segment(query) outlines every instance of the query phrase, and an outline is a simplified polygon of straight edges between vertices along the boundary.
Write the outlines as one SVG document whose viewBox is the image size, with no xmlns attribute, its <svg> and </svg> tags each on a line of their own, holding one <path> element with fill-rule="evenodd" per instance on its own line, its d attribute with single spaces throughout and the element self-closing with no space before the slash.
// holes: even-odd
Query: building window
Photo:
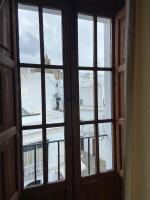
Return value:
<svg viewBox="0 0 150 200">
<path fill-rule="evenodd" d="M 83 106 L 83 99 L 80 99 L 80 105 Z"/>
</svg>

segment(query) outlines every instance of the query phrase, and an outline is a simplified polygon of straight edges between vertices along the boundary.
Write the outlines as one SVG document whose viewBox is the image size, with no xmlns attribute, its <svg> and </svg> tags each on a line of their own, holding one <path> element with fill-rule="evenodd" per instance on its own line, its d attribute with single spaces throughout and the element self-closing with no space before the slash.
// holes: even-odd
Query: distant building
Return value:
<svg viewBox="0 0 150 200">
<path fill-rule="evenodd" d="M 51 60 L 46 53 L 44 58 L 45 60 L 45 64 L 47 65 L 51 65 Z"/>
</svg>

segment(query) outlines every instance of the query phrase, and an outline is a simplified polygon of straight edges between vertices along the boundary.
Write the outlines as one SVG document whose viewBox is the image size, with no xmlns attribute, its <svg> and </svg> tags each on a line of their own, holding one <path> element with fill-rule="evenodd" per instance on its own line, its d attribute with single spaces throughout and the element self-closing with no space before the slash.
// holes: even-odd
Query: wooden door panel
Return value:
<svg viewBox="0 0 150 200">
<path fill-rule="evenodd" d="M 120 10 L 116 17 L 115 22 L 115 82 L 116 110 L 116 150 L 117 168 L 116 185 L 116 199 L 120 199 L 119 200 L 123 199 L 123 187 L 124 167 L 124 148 L 123 150 L 124 144 L 124 101 L 125 103 L 124 96 L 124 84 L 125 64 L 125 9 L 123 8 L 124 9 Z"/>
<path fill-rule="evenodd" d="M 5 195 L 5 199 L 7 200 L 11 199 L 14 194 L 15 194 L 17 189 L 16 182 L 16 168 L 17 170 L 16 161 L 16 150 L 15 141 L 15 137 L 12 137 L 6 142 L 3 153 L 3 171 L 4 169 L 3 173 L 5 186 L 4 187 Z"/>
<path fill-rule="evenodd" d="M 23 197 L 24 199 L 33 200 L 49 200 L 47 199 L 59 200 L 57 199 L 66 200 L 67 198 L 67 193 L 66 189 L 59 189 L 58 191 L 56 186 L 56 190 L 55 188 L 52 192 L 51 189 L 47 190 L 46 192 L 45 188 L 43 192 L 41 188 L 41 191 L 34 193 L 36 192 L 30 191 L 32 192 L 26 191 L 24 191 Z"/>
<path fill-rule="evenodd" d="M 119 88 L 117 89 L 119 89 L 118 93 L 119 91 L 119 113 L 120 111 L 119 115 L 120 117 L 124 117 L 124 72 L 125 71 L 121 72 L 118 74 L 119 78 L 118 76 L 119 81 L 118 82 Z"/>
<path fill-rule="evenodd" d="M 6 0 L 5 0 L 1 8 L 0 15 L 0 25 L 1 29 L 0 34 L 0 53 L 1 53 L 6 56 L 10 57 L 11 53 L 11 49 L 10 34 L 10 2 L 12 1 Z"/>
<path fill-rule="evenodd" d="M 3 67 L 2 68 L 0 71 L 0 83 L 1 95 L 0 99 L 1 105 L 1 129 L 7 126 L 8 127 L 12 126 L 14 122 L 14 116 L 13 99 L 13 88 L 12 71 L 11 69 L 7 69 Z"/>
<path fill-rule="evenodd" d="M 2 200 L 3 198 L 7 200 L 11 199 L 15 194 L 16 197 L 16 192 L 18 193 L 17 189 L 18 185 L 17 178 L 17 171 L 18 167 L 17 160 L 16 133 L 16 127 L 13 127 L 1 133 L 0 138 L 0 166 L 1 170 L 0 183 L 2 187 L 1 188 L 2 192 L 0 194 Z"/>
<path fill-rule="evenodd" d="M 0 36 L 0 200 L 18 200 L 20 192 L 19 181 L 19 173 L 18 168 L 19 170 L 18 143 L 18 127 L 17 114 L 18 116 L 17 103 L 18 99 L 16 94 L 17 85 L 14 84 L 18 81 L 14 79 L 17 77 L 16 72 L 16 58 L 14 57 L 16 49 L 15 50 L 15 45 L 11 45 L 16 43 L 15 26 L 15 0 L 5 0 L 1 1 L 0 8 L 0 29 L 1 27 Z"/>
<path fill-rule="evenodd" d="M 121 16 L 119 20 L 119 62 L 120 66 L 122 64 L 124 64 L 125 60 L 125 15 L 123 16 Z"/>
<path fill-rule="evenodd" d="M 2 162 L 3 156 L 1 151 L 0 153 L 0 200 L 2 200 L 4 197 L 4 188 L 3 190 L 4 185 L 3 176 L 2 177 L 3 173 L 3 167 Z"/>
<path fill-rule="evenodd" d="M 115 90 L 116 94 L 116 139 L 117 161 L 117 171 L 120 176 L 123 177 L 124 171 L 123 173 L 124 167 L 124 152 L 123 148 L 124 144 L 124 100 L 124 84 L 125 64 L 125 9 L 122 9 L 118 14 L 116 17 L 115 28 L 115 68 L 116 72 L 115 74 L 116 86 L 115 84 L 116 92 Z"/>
<path fill-rule="evenodd" d="M 100 179 L 95 182 L 94 181 L 91 185 L 91 181 L 88 183 L 81 185 L 80 191 L 81 195 L 80 196 L 80 200 L 97 200 L 101 199 L 106 200 L 115 200 L 115 179 L 114 177 L 116 176 L 111 176 L 110 174 L 110 177 L 98 178 Z"/>
<path fill-rule="evenodd" d="M 116 176 L 115 185 L 115 199 L 120 200 L 124 199 L 123 196 L 123 189 L 122 176 L 121 178 L 118 174 L 118 176 Z"/>
</svg>

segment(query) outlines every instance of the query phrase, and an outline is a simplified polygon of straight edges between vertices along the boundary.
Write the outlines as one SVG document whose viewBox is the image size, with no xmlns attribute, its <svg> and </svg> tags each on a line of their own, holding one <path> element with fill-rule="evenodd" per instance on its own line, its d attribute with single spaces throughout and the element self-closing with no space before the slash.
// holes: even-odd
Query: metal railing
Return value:
<svg viewBox="0 0 150 200">
<path fill-rule="evenodd" d="M 34 179 L 35 180 L 31 183 L 35 184 L 39 183 L 38 177 L 43 174 L 43 162 L 42 158 L 39 160 L 37 160 L 37 151 L 38 149 L 42 149 L 42 142 L 38 142 L 36 143 L 25 145 L 23 147 L 23 154 L 33 151 L 33 159 L 32 157 L 33 162 L 32 164 L 25 166 L 24 167 L 24 182 L 28 182 L 29 179 L 32 180 Z M 48 149 L 50 144 L 57 144 L 57 163 L 58 161 L 57 167 L 58 181 L 62 179 L 62 175 L 60 171 L 60 143 L 64 142 L 64 140 L 57 140 L 53 141 L 47 141 L 47 151 Z M 33 185 L 32 184 L 28 184 L 31 185 Z"/>
<path fill-rule="evenodd" d="M 23 154 L 27 153 L 28 152 L 33 151 L 33 163 L 27 166 L 24 166 L 24 182 L 26 182 L 30 180 L 35 180 L 31 183 L 26 185 L 34 185 L 38 183 L 39 185 L 40 181 L 38 178 L 40 176 L 42 176 L 43 172 L 43 162 L 42 158 L 38 160 L 37 159 L 37 151 L 38 149 L 42 149 L 42 142 L 38 142 L 36 143 L 25 145 L 23 147 Z M 64 140 L 55 140 L 53 141 L 47 141 L 47 151 L 48 149 L 50 144 L 57 144 L 57 164 L 58 162 L 57 169 L 57 174 L 58 176 L 56 181 L 60 181 L 63 177 L 63 176 L 60 171 L 60 143 L 64 142 Z M 95 137 L 93 136 L 88 136 L 86 137 L 80 137 L 80 142 L 81 144 L 81 140 L 85 142 L 86 139 L 87 141 L 87 153 L 88 173 L 90 176 L 91 170 L 91 161 L 90 163 L 91 155 L 91 139 L 95 139 Z M 103 138 L 109 136 L 107 135 L 101 135 L 98 137 Z"/>
<path fill-rule="evenodd" d="M 34 179 L 34 180 L 33 184 L 37 184 L 37 180 L 39 182 L 37 179 L 37 177 L 43 174 L 43 164 L 42 160 L 37 161 L 37 150 L 42 148 L 42 142 L 37 142 L 37 143 L 25 145 L 23 147 L 23 154 L 30 152 L 33 152 L 33 162 L 30 164 L 26 166 L 25 167 L 25 162 L 24 165 L 24 182 L 27 182 Z M 32 160 L 32 154 L 30 155 L 31 157 L 31 162 Z"/>
<path fill-rule="evenodd" d="M 58 163 L 57 168 L 58 180 L 59 182 L 62 178 L 62 175 L 60 171 L 60 143 L 64 142 L 64 140 L 56 140 L 54 141 L 50 141 L 47 143 L 48 145 L 56 143 L 57 145 L 57 161 Z"/>
<path fill-rule="evenodd" d="M 95 136 L 88 136 L 86 137 L 80 137 L 80 143 L 81 145 L 81 140 L 84 140 L 84 143 L 86 139 L 87 141 L 87 161 L 88 175 L 92 174 L 91 173 L 91 154 L 94 154 L 93 149 L 92 150 L 91 152 L 91 141 L 93 141 L 95 139 L 96 140 Z M 103 139 L 109 135 L 106 134 L 102 134 L 104 135 L 99 135 L 99 138 Z M 92 146 L 93 147 L 93 143 Z M 96 148 L 96 146 L 94 147 Z M 96 149 L 94 150 L 96 151 Z M 84 150 L 85 152 L 85 149 Z"/>
</svg>

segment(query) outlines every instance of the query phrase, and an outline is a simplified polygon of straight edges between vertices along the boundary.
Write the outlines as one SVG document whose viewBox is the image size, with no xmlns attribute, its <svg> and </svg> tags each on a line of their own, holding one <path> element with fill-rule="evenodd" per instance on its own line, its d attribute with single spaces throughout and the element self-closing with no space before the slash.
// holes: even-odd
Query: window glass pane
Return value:
<svg viewBox="0 0 150 200">
<path fill-rule="evenodd" d="M 30 68 L 22 68 L 20 69 L 21 81 L 21 91 L 22 109 L 22 125 L 32 125 L 41 124 L 42 120 L 41 98 L 41 71 L 40 69 Z"/>
<path fill-rule="evenodd" d="M 99 124 L 99 147 L 100 163 L 100 172 L 104 172 L 110 170 L 114 169 L 113 168 L 112 151 L 112 123 L 101 123 L 103 124 Z"/>
<path fill-rule="evenodd" d="M 81 71 L 80 69 L 79 74 L 79 94 L 80 112 L 80 121 L 94 120 L 94 95 L 93 76 L 93 72 L 89 71 Z"/>
<path fill-rule="evenodd" d="M 100 71 L 99 73 L 98 71 L 98 113 L 99 119 L 111 119 L 112 117 L 112 73 L 110 72 L 104 72 Z"/>
<path fill-rule="evenodd" d="M 61 65 L 63 64 L 62 51 L 62 22 L 61 11 L 58 10 L 46 9 L 44 7 L 43 12 L 43 17 L 44 35 L 44 42 L 45 60 L 45 64 L 57 65 Z"/>
<path fill-rule="evenodd" d="M 97 20 L 97 50 L 98 56 L 97 54 L 98 62 L 98 67 L 112 67 L 111 58 L 111 27 L 111 21 L 110 19 L 102 18 L 98 17 Z"/>
<path fill-rule="evenodd" d="M 39 64 L 40 62 L 40 50 L 39 31 L 39 20 L 38 7 L 23 5 L 19 4 L 18 16 L 19 20 L 19 39 L 20 57 L 20 62 L 23 63 L 30 63 Z"/>
<path fill-rule="evenodd" d="M 86 15 L 78 14 L 78 62 L 79 66 L 86 66 L 93 67 L 93 31 L 94 33 L 93 26 L 93 17 L 91 16 Z"/>
<path fill-rule="evenodd" d="M 24 187 L 30 187 L 28 186 L 38 185 L 43 183 L 43 151 L 42 134 L 42 130 L 40 129 L 34 129 L 30 130 L 24 130 L 23 133 L 23 148 L 24 172 Z"/>
<path fill-rule="evenodd" d="M 65 149 L 64 132 L 64 127 L 56 127 L 52 128 L 48 128 L 47 130 L 47 134 L 48 152 L 48 181 L 50 182 L 54 182 L 61 181 L 65 180 L 65 170 L 66 172 L 65 165 Z"/>
<path fill-rule="evenodd" d="M 96 167 L 96 143 L 95 134 L 94 125 L 80 125 L 80 143 L 81 161 L 81 176 L 86 176 L 90 175 L 95 174 Z"/>
<path fill-rule="evenodd" d="M 49 123 L 63 123 L 64 121 L 64 93 L 63 76 L 63 70 L 57 69 L 46 69 L 45 73 L 46 91 L 46 122 Z"/>
</svg>

